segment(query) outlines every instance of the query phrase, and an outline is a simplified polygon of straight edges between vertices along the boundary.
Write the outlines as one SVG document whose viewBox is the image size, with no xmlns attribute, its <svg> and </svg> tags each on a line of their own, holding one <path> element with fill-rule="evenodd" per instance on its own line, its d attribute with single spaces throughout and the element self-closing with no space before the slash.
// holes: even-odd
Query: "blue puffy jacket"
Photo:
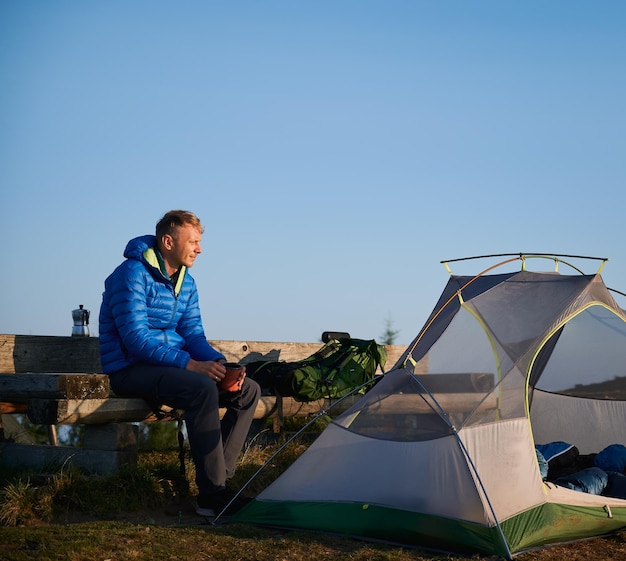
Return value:
<svg viewBox="0 0 626 561">
<path fill-rule="evenodd" d="M 200 361 L 216 360 L 225 357 L 207 343 L 202 324 L 195 281 L 183 265 L 175 287 L 167 275 L 161 272 L 157 253 L 155 236 L 148 235 L 130 240 L 124 252 L 125 259 L 106 280 L 99 318 L 99 340 L 102 366 L 105 373 L 115 372 L 133 363 L 141 362 L 185 368 L 191 358 Z"/>
</svg>

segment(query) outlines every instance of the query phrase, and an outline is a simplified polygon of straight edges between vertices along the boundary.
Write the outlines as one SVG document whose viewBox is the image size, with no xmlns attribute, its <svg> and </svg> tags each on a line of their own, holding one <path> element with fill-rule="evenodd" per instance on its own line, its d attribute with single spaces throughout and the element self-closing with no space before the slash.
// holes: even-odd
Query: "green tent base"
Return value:
<svg viewBox="0 0 626 561">
<path fill-rule="evenodd" d="M 528 549 L 608 534 L 626 526 L 626 508 L 613 508 L 610 512 L 600 507 L 584 507 L 554 504 L 546 504 L 501 522 L 502 535 L 496 527 L 373 505 L 353 503 L 301 502 L 282 502 L 253 500 L 234 519 L 239 522 L 320 532 L 398 544 L 404 546 L 455 552 L 461 554 L 479 553 L 500 555 L 505 558 Z"/>
<path fill-rule="evenodd" d="M 496 529 L 461 521 L 373 505 L 349 503 L 287 502 L 260 501 L 256 500 L 250 503 L 235 516 L 237 522 L 253 523 L 266 526 L 295 528 L 320 532 L 325 532 L 410 546 L 451 551 L 466 554 L 478 551 L 486 553 L 497 553 L 506 557 L 506 549 Z"/>
<path fill-rule="evenodd" d="M 578 540 L 608 534 L 626 527 L 626 506 L 622 507 L 607 509 L 603 507 L 593 507 L 548 503 L 504 521 L 501 525 L 509 546 L 512 552 L 518 552 L 535 547 Z"/>
</svg>

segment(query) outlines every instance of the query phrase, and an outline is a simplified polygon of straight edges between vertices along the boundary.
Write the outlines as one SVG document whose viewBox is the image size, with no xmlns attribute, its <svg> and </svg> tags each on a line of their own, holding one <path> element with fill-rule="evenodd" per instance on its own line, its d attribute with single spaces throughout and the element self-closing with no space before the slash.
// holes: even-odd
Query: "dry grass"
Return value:
<svg viewBox="0 0 626 561">
<path fill-rule="evenodd" d="M 0 529 L 0 559 L 10 561 L 34 560 L 49 561 L 63 559 L 71 561 L 115 560 L 152 561 L 156 560 L 273 561 L 287 560 L 302 561 L 333 561 L 340 560 L 363 561 L 430 561 L 437 560 L 462 561 L 466 558 L 358 541 L 353 539 L 298 532 L 289 532 L 232 524 L 220 526 L 166 526 L 125 522 L 90 522 L 70 525 L 47 524 L 28 527 L 10 527 Z M 558 546 L 520 555 L 518 561 L 614 561 L 626 559 L 626 535 L 622 534 L 564 546 Z M 473 556 L 474 561 L 496 561 L 497 557 Z"/>
<path fill-rule="evenodd" d="M 331 561 L 344 559 L 369 561 L 378 560 L 396 561 L 446 559 L 453 559 L 443 555 L 430 555 L 425 553 L 386 546 L 371 545 L 353 540 L 300 533 L 287 533 L 257 528 L 248 528 L 238 525 L 218 527 L 184 527 L 174 528 L 114 523 L 90 523 L 70 527 L 52 526 L 23 529 L 12 528 L 1 536 L 0 554 L 3 559 L 14 561 L 68 559 L 72 561 L 92 561 L 96 559 L 147 561 L 166 559 L 187 561 L 202 560 L 230 561 L 237 560 L 262 561 L 266 560 Z"/>
</svg>

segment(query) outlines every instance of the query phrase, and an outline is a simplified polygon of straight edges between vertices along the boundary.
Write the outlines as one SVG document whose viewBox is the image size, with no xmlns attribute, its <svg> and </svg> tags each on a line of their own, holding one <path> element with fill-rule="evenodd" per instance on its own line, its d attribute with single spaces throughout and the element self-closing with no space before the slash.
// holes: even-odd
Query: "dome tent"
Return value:
<svg viewBox="0 0 626 561">
<path fill-rule="evenodd" d="M 508 558 L 527 548 L 603 534 L 626 526 L 626 499 L 585 492 L 546 477 L 539 462 L 541 446 L 562 442 L 589 461 L 606 447 L 626 445 L 626 316 L 605 286 L 599 272 L 587 276 L 574 266 L 575 274 L 565 275 L 557 271 L 564 255 L 518 254 L 474 276 L 451 276 L 432 314 L 401 358 L 362 399 L 332 421 L 301 457 L 236 516 L 236 521 L 333 533 L 455 552 L 497 554 Z M 557 265 L 552 272 L 528 272 L 525 267 L 530 257 L 549 258 Z M 495 268 L 520 260 L 521 270 L 490 275 Z"/>
</svg>

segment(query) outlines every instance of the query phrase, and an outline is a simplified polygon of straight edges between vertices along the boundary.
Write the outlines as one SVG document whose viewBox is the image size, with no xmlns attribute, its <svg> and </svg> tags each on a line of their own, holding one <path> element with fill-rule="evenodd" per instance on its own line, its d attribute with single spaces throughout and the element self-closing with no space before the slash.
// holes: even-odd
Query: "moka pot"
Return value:
<svg viewBox="0 0 626 561">
<path fill-rule="evenodd" d="M 88 337 L 90 336 L 88 324 L 89 324 L 89 317 L 90 313 L 89 310 L 83 308 L 83 305 L 81 304 L 78 309 L 72 311 L 73 324 L 72 331 L 72 337 Z"/>
</svg>

